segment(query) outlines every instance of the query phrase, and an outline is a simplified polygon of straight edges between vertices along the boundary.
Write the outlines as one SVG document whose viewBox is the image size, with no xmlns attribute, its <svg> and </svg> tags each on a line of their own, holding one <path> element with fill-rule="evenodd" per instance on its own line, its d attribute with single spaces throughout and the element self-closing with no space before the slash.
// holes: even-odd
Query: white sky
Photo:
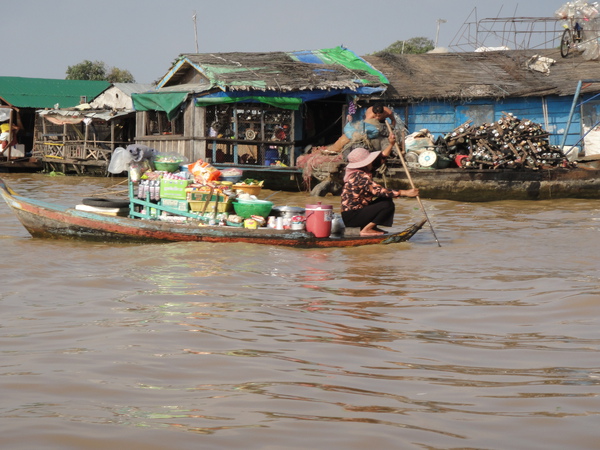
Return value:
<svg viewBox="0 0 600 450">
<path fill-rule="evenodd" d="M 399 40 L 420 36 L 435 40 L 438 18 L 447 21 L 439 24 L 438 46 L 443 47 L 463 42 L 466 37 L 461 29 L 465 22 L 474 22 L 478 19 L 500 17 L 553 17 L 556 10 L 566 2 L 561 0 L 309 0 L 118 0 L 91 1 L 87 0 L 3 0 L 0 12 L 5 39 L 0 76 L 64 78 L 67 68 L 85 60 L 102 61 L 108 66 L 130 71 L 139 83 L 151 83 L 163 77 L 179 54 L 196 52 L 192 15 L 196 10 L 199 52 L 258 52 L 308 50 L 342 45 L 361 55 L 376 52 Z"/>
</svg>

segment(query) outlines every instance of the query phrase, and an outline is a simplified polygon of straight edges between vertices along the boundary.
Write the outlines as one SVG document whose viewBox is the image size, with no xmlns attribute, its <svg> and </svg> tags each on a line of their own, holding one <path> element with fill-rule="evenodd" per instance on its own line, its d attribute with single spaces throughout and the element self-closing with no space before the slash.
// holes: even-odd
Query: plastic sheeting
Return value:
<svg viewBox="0 0 600 450">
<path fill-rule="evenodd" d="M 174 93 L 154 93 L 132 94 L 133 105 L 136 111 L 163 111 L 167 114 L 167 118 L 171 120 L 177 116 L 180 110 L 180 106 L 186 99 L 189 94 L 188 92 L 178 92 Z"/>
<path fill-rule="evenodd" d="M 600 59 L 600 8 L 597 2 L 589 3 L 579 0 L 572 2 L 568 2 L 563 5 L 555 12 L 555 16 L 561 19 L 565 20 L 565 28 L 572 26 L 576 23 L 582 28 L 582 37 L 581 41 L 577 46 L 577 50 L 582 52 L 583 58 L 587 60 L 596 60 Z"/>
<path fill-rule="evenodd" d="M 10 115 L 12 110 L 9 108 L 0 108 L 0 122 L 8 121 L 10 119 Z"/>
<path fill-rule="evenodd" d="M 534 55 L 527 61 L 526 66 L 530 69 L 548 75 L 550 74 L 550 66 L 557 62 L 553 59 L 539 55 Z"/>
<path fill-rule="evenodd" d="M 119 112 L 109 111 L 93 111 L 89 110 L 81 111 L 55 109 L 57 110 L 40 110 L 36 111 L 38 115 L 44 118 L 50 122 L 58 125 L 71 124 L 77 124 L 87 119 L 99 119 L 107 122 L 116 118 L 128 115 L 133 113 L 133 111 L 123 111 Z"/>
</svg>

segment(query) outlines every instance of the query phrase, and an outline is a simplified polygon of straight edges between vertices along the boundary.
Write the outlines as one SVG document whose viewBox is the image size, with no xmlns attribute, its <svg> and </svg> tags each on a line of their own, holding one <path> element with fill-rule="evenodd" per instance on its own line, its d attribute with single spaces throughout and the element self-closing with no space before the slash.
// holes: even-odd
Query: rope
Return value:
<svg viewBox="0 0 600 450">
<path fill-rule="evenodd" d="M 129 188 L 116 190 L 113 189 L 128 182 L 130 180 L 126 179 L 111 186 L 105 187 L 95 191 L 88 195 L 90 197 L 103 197 L 108 194 L 115 195 L 129 192 Z"/>
</svg>

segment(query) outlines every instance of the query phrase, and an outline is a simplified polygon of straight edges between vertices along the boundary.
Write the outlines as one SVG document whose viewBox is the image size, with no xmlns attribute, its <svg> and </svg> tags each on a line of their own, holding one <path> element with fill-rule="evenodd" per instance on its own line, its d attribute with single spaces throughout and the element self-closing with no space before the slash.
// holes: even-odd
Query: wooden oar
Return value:
<svg viewBox="0 0 600 450">
<path fill-rule="evenodd" d="M 400 158 L 407 177 L 412 188 L 412 189 L 416 189 L 409 171 L 404 158 L 402 151 L 399 146 L 396 140 L 395 147 L 397 152 Z M 423 212 L 432 232 L 435 239 L 439 247 L 442 247 L 438 239 L 424 207 L 419 196 L 416 197 L 416 198 Z M 390 135 L 394 133 L 389 123 L 386 120 L 386 124 Z"/>
</svg>

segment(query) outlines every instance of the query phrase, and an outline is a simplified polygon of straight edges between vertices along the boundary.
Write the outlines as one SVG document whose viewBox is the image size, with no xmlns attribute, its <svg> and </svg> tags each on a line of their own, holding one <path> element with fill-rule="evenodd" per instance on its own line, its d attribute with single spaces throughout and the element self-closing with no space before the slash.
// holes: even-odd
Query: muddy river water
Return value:
<svg viewBox="0 0 600 450">
<path fill-rule="evenodd" d="M 242 449 L 593 449 L 600 440 L 600 201 L 574 200 L 468 203 L 422 199 L 442 247 L 438 247 L 427 225 L 408 243 L 350 249 L 303 250 L 242 244 L 177 243 L 134 245 L 32 239 L 3 202 L 0 206 L 0 398 L 0 448 L 5 449 Z M 21 195 L 72 205 L 116 183 L 115 179 L 6 174 L 2 178 Z M 423 217 L 416 200 L 398 200 L 395 222 L 399 229 Z M 316 201 L 305 193 L 277 193 L 272 199 L 279 204 L 301 206 Z M 339 196 L 320 199 L 339 210 Z"/>
</svg>

